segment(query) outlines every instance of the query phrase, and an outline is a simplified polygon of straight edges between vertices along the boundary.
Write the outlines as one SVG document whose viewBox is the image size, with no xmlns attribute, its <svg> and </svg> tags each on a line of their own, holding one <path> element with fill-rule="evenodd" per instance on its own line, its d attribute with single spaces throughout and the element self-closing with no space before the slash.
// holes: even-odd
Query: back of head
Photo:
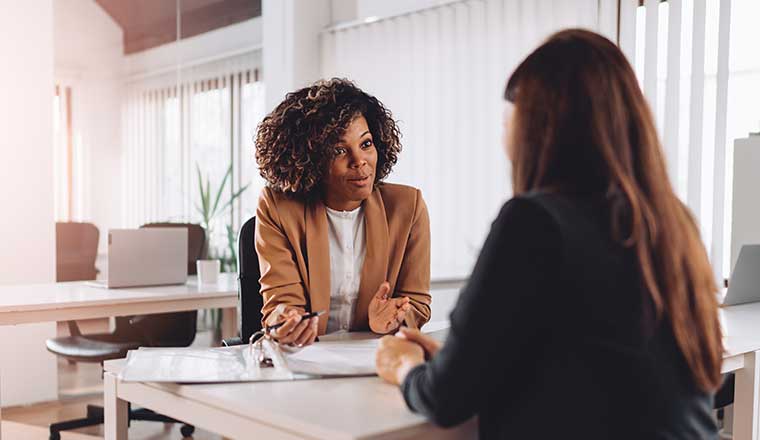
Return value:
<svg viewBox="0 0 760 440">
<path fill-rule="evenodd" d="M 698 386 L 705 390 L 715 389 L 721 381 L 722 342 L 717 313 L 717 290 L 710 265 L 696 226 L 689 212 L 677 198 L 668 179 L 665 162 L 651 112 L 641 91 L 632 68 L 618 47 L 600 35 L 585 30 L 566 30 L 552 36 L 521 63 L 508 81 L 504 98 L 515 103 L 510 139 L 515 194 L 537 189 L 553 191 L 601 195 L 608 206 L 613 237 L 625 246 L 632 248 L 638 260 L 642 283 L 656 310 L 657 316 L 670 324 L 677 343 Z"/>
</svg>

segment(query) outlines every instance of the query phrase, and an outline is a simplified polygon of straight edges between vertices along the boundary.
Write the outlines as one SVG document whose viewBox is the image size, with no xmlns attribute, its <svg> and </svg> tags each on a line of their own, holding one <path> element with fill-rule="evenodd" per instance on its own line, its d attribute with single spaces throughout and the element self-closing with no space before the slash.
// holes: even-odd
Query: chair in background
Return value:
<svg viewBox="0 0 760 440">
<path fill-rule="evenodd" d="M 224 345 L 229 346 L 247 343 L 252 335 L 261 329 L 263 299 L 260 293 L 260 272 L 258 256 L 254 247 L 255 233 L 255 216 L 245 222 L 241 228 L 238 237 L 238 262 L 239 304 L 238 320 L 240 324 L 239 337 L 223 340 Z"/>
<path fill-rule="evenodd" d="M 71 281 L 94 280 L 98 272 L 95 265 L 99 240 L 99 229 L 91 223 L 56 222 L 56 282 Z"/>
<path fill-rule="evenodd" d="M 106 360 L 125 358 L 127 351 L 143 346 L 155 347 L 164 346 L 189 346 L 195 339 L 197 320 L 197 311 L 188 312 L 168 313 L 116 318 L 114 331 L 110 333 L 82 335 L 75 322 L 69 322 L 70 336 L 51 339 L 47 341 L 47 349 L 53 353 L 70 361 L 98 363 L 102 364 Z M 195 261 L 206 257 L 205 231 L 198 224 L 147 224 L 142 227 L 183 227 L 188 229 L 188 273 L 195 274 Z M 59 440 L 61 431 L 97 425 L 104 423 L 102 406 L 88 405 L 86 417 L 57 423 L 50 425 L 50 440 Z M 183 423 L 169 417 L 144 409 L 129 409 L 129 421 L 154 421 L 168 423 Z M 181 428 L 182 435 L 188 437 L 195 431 L 193 426 L 185 424 Z"/>
</svg>

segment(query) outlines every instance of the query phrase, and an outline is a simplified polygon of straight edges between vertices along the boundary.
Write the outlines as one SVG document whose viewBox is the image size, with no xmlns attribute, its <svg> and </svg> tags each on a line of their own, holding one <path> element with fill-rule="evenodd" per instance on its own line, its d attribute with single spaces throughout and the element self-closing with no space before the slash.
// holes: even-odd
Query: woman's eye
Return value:
<svg viewBox="0 0 760 440">
<path fill-rule="evenodd" d="M 362 147 L 366 149 L 367 148 L 371 147 L 373 145 L 373 141 L 370 139 L 369 139 L 362 143 Z"/>
<path fill-rule="evenodd" d="M 338 156 L 342 155 L 346 153 L 346 149 L 344 148 L 336 148 L 335 151 L 335 155 Z"/>
</svg>

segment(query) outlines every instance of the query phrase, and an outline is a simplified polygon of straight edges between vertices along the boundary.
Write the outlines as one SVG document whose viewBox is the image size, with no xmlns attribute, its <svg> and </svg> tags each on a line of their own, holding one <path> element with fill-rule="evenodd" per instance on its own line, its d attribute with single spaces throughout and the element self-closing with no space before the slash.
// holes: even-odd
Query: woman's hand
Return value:
<svg viewBox="0 0 760 440">
<path fill-rule="evenodd" d="M 411 369 L 420 364 L 424 363 L 424 353 L 422 347 L 401 337 L 393 336 L 384 336 L 380 341 L 376 354 L 376 369 L 379 376 L 386 381 L 397 385 L 401 384 Z"/>
<path fill-rule="evenodd" d="M 387 334 L 399 328 L 411 306 L 407 297 L 393 298 L 389 298 L 390 288 L 388 281 L 382 283 L 369 305 L 368 313 L 370 329 L 374 332 L 380 334 Z"/>
<path fill-rule="evenodd" d="M 318 325 L 319 317 L 314 317 L 306 320 L 302 320 L 301 316 L 305 313 L 303 309 L 297 307 L 287 306 L 280 303 L 270 315 L 267 321 L 266 325 L 274 325 L 286 321 L 283 325 L 271 332 L 271 336 L 281 344 L 301 347 L 312 344 L 316 339 L 318 332 Z"/>
<path fill-rule="evenodd" d="M 411 329 L 403 326 L 396 335 L 396 336 L 417 344 L 421 346 L 425 353 L 425 358 L 429 360 L 437 354 L 442 345 L 439 341 L 429 336 L 424 334 L 417 329 Z"/>
</svg>

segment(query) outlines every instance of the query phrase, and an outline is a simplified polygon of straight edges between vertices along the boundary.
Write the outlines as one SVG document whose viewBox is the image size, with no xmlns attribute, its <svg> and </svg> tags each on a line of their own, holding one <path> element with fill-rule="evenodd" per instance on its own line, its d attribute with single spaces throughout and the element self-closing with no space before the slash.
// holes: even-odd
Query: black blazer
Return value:
<svg viewBox="0 0 760 440">
<path fill-rule="evenodd" d="M 401 387 L 408 406 L 443 427 L 458 424 L 478 414 L 481 439 L 696 439 L 717 438 L 717 430 L 711 415 L 712 396 L 697 389 L 667 322 L 654 323 L 652 306 L 643 292 L 634 253 L 611 240 L 607 211 L 601 198 L 583 198 L 535 193 L 515 198 L 505 204 L 493 225 L 468 283 L 450 317 L 451 326 L 446 344 L 434 359 L 412 370 Z"/>
</svg>

